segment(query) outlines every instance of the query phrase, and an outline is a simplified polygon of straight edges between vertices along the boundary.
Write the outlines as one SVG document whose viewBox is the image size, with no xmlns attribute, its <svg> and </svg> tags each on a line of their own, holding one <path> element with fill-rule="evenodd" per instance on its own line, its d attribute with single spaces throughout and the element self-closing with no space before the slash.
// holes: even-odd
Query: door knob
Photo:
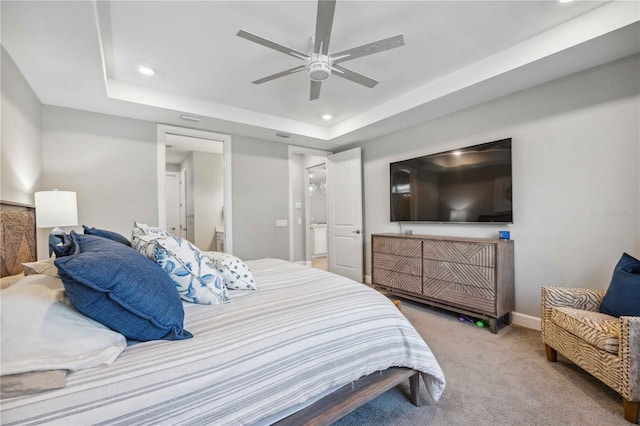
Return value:
<svg viewBox="0 0 640 426">
<path fill-rule="evenodd" d="M 352 231 L 352 233 L 359 234 L 361 233 L 361 230 L 354 230 L 356 231 Z"/>
</svg>

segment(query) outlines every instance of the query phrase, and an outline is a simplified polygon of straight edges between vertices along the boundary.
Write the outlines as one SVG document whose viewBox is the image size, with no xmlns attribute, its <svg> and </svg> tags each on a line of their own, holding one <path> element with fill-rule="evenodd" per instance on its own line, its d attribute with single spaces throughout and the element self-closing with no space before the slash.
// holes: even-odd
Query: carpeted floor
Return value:
<svg viewBox="0 0 640 426">
<path fill-rule="evenodd" d="M 427 393 L 423 384 L 421 392 L 423 405 L 415 408 L 408 400 L 408 384 L 393 389 L 336 422 L 334 426 L 377 425 L 404 425 L 408 426 L 429 425 L 630 425 L 622 418 L 622 401 L 619 395 L 559 354 L 557 363 L 549 363 L 546 359 L 539 332 L 513 325 L 504 327 L 495 335 L 484 329 L 460 322 L 457 314 L 402 300 L 402 311 L 423 337 L 434 353 L 445 375 L 447 383 L 443 396 L 435 403 Z"/>
</svg>

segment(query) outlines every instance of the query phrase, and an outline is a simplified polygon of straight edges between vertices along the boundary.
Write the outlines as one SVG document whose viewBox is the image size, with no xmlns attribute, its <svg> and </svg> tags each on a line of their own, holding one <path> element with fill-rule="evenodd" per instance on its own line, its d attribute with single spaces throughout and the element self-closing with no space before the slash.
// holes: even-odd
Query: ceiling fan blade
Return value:
<svg viewBox="0 0 640 426">
<path fill-rule="evenodd" d="M 314 53 L 320 53 L 324 55 L 328 55 L 329 46 L 335 9 L 335 0 L 318 0 L 315 37 Z"/>
<path fill-rule="evenodd" d="M 305 69 L 307 67 L 304 65 L 300 65 L 300 66 L 289 69 L 260 79 L 253 81 L 252 83 L 257 85 L 282 77 L 301 71 Z"/>
<path fill-rule="evenodd" d="M 332 58 L 334 58 L 333 63 L 339 63 L 366 56 L 381 52 L 398 47 L 403 46 L 404 42 L 403 35 L 401 34 L 395 36 L 380 40 L 332 54 Z"/>
<path fill-rule="evenodd" d="M 315 100 L 319 99 L 320 96 L 321 82 L 315 81 L 311 81 L 310 92 L 310 100 Z"/>
<path fill-rule="evenodd" d="M 374 80 L 363 75 L 350 70 L 343 67 L 335 64 L 331 67 L 339 72 L 334 72 L 331 74 L 351 81 L 360 84 L 369 88 L 372 88 L 378 84 L 378 81 Z"/>
<path fill-rule="evenodd" d="M 285 46 L 266 39 L 251 33 L 241 30 L 236 35 L 240 37 L 261 45 L 272 49 L 291 56 L 301 59 L 307 59 L 309 55 L 290 48 Z"/>
</svg>

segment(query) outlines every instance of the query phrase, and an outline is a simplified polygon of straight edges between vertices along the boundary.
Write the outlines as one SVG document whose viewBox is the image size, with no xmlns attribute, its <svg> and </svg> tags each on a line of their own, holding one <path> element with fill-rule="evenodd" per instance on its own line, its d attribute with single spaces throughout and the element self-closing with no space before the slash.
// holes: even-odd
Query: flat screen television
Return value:
<svg viewBox="0 0 640 426">
<path fill-rule="evenodd" d="M 390 163 L 390 221 L 395 222 L 481 223 L 513 223 L 512 200 L 512 165 L 511 138 L 509 138 L 458 149 Z"/>
</svg>

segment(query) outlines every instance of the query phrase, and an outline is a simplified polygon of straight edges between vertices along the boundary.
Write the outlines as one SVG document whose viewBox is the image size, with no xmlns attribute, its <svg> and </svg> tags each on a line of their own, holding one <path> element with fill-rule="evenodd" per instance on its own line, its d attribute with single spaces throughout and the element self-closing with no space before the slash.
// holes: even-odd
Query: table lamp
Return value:
<svg viewBox="0 0 640 426">
<path fill-rule="evenodd" d="M 39 228 L 54 228 L 49 235 L 49 244 L 57 245 L 62 242 L 61 236 L 65 233 L 58 227 L 67 226 L 77 226 L 78 222 L 77 213 L 77 205 L 76 192 L 66 191 L 59 191 L 55 189 L 51 191 L 40 191 L 35 193 L 36 217 L 36 226 Z"/>
</svg>

